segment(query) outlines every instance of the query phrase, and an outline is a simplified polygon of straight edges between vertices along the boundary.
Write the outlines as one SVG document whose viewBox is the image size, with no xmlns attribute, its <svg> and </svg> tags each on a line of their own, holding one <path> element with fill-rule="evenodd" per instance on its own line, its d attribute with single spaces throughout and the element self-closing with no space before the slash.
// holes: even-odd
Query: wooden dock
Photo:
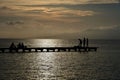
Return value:
<svg viewBox="0 0 120 80">
<path fill-rule="evenodd" d="M 25 48 L 0 48 L 0 53 L 17 53 L 24 52 L 22 53 L 27 52 L 84 52 L 97 51 L 97 48 L 99 47 L 81 47 L 76 46 L 72 47 L 39 47 Z"/>
</svg>

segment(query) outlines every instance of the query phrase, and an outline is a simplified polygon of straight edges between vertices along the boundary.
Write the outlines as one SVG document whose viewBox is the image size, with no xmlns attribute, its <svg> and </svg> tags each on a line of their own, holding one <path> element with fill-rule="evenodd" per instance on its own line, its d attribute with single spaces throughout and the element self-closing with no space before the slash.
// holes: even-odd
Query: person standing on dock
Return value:
<svg viewBox="0 0 120 80">
<path fill-rule="evenodd" d="M 82 40 L 81 39 L 77 39 L 79 40 L 79 47 L 82 47 Z"/>
<path fill-rule="evenodd" d="M 86 42 L 86 47 L 90 46 L 89 45 L 89 41 L 87 37 Z"/>
<path fill-rule="evenodd" d="M 83 47 L 86 47 L 86 38 L 84 38 L 83 41 Z"/>
</svg>

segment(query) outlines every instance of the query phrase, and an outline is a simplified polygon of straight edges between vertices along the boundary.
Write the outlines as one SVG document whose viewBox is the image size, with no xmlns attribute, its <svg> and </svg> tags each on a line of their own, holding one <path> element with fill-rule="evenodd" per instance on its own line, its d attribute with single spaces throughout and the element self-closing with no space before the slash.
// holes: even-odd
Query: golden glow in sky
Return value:
<svg viewBox="0 0 120 80">
<path fill-rule="evenodd" d="M 85 36 L 93 38 L 97 38 L 98 36 L 101 38 L 107 38 L 114 37 L 118 38 L 120 36 L 116 36 L 116 34 L 119 34 L 119 28 L 120 22 L 119 24 L 120 18 L 120 10 L 119 0 L 72 0 L 0 0 L 0 38 L 78 38 L 81 36 Z M 111 36 L 108 35 L 112 34 L 111 35 Z M 102 31 L 101 29 L 102 27 Z M 114 32 L 115 30 L 115 34 Z"/>
</svg>

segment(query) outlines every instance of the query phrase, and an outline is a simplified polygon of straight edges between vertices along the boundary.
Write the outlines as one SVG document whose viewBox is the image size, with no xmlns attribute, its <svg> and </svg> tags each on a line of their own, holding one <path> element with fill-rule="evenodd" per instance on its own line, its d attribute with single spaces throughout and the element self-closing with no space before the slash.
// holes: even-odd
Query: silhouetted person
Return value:
<svg viewBox="0 0 120 80">
<path fill-rule="evenodd" d="M 15 44 L 12 42 L 9 48 L 11 49 L 16 48 Z"/>
<path fill-rule="evenodd" d="M 17 48 L 25 48 L 24 44 L 23 43 L 19 43 L 17 46 Z"/>
<path fill-rule="evenodd" d="M 86 47 L 90 46 L 89 45 L 89 41 L 87 37 L 86 42 Z"/>
<path fill-rule="evenodd" d="M 17 46 L 17 48 L 21 48 L 21 45 L 20 42 Z"/>
<path fill-rule="evenodd" d="M 24 48 L 25 47 L 23 43 L 21 43 L 21 48 Z"/>
<path fill-rule="evenodd" d="M 86 39 L 84 37 L 83 42 L 83 47 L 85 47 L 86 43 Z"/>
<path fill-rule="evenodd" d="M 81 39 L 77 39 L 79 40 L 79 47 L 82 47 L 82 40 Z"/>
</svg>

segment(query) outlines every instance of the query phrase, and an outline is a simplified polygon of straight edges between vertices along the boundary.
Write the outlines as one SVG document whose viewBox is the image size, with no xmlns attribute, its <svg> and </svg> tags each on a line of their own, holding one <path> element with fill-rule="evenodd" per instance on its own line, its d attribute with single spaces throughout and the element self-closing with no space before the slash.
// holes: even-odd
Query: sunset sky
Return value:
<svg viewBox="0 0 120 80">
<path fill-rule="evenodd" d="M 0 38 L 75 38 L 86 37 L 96 39 L 120 39 L 120 0 L 0 0 Z"/>
</svg>

